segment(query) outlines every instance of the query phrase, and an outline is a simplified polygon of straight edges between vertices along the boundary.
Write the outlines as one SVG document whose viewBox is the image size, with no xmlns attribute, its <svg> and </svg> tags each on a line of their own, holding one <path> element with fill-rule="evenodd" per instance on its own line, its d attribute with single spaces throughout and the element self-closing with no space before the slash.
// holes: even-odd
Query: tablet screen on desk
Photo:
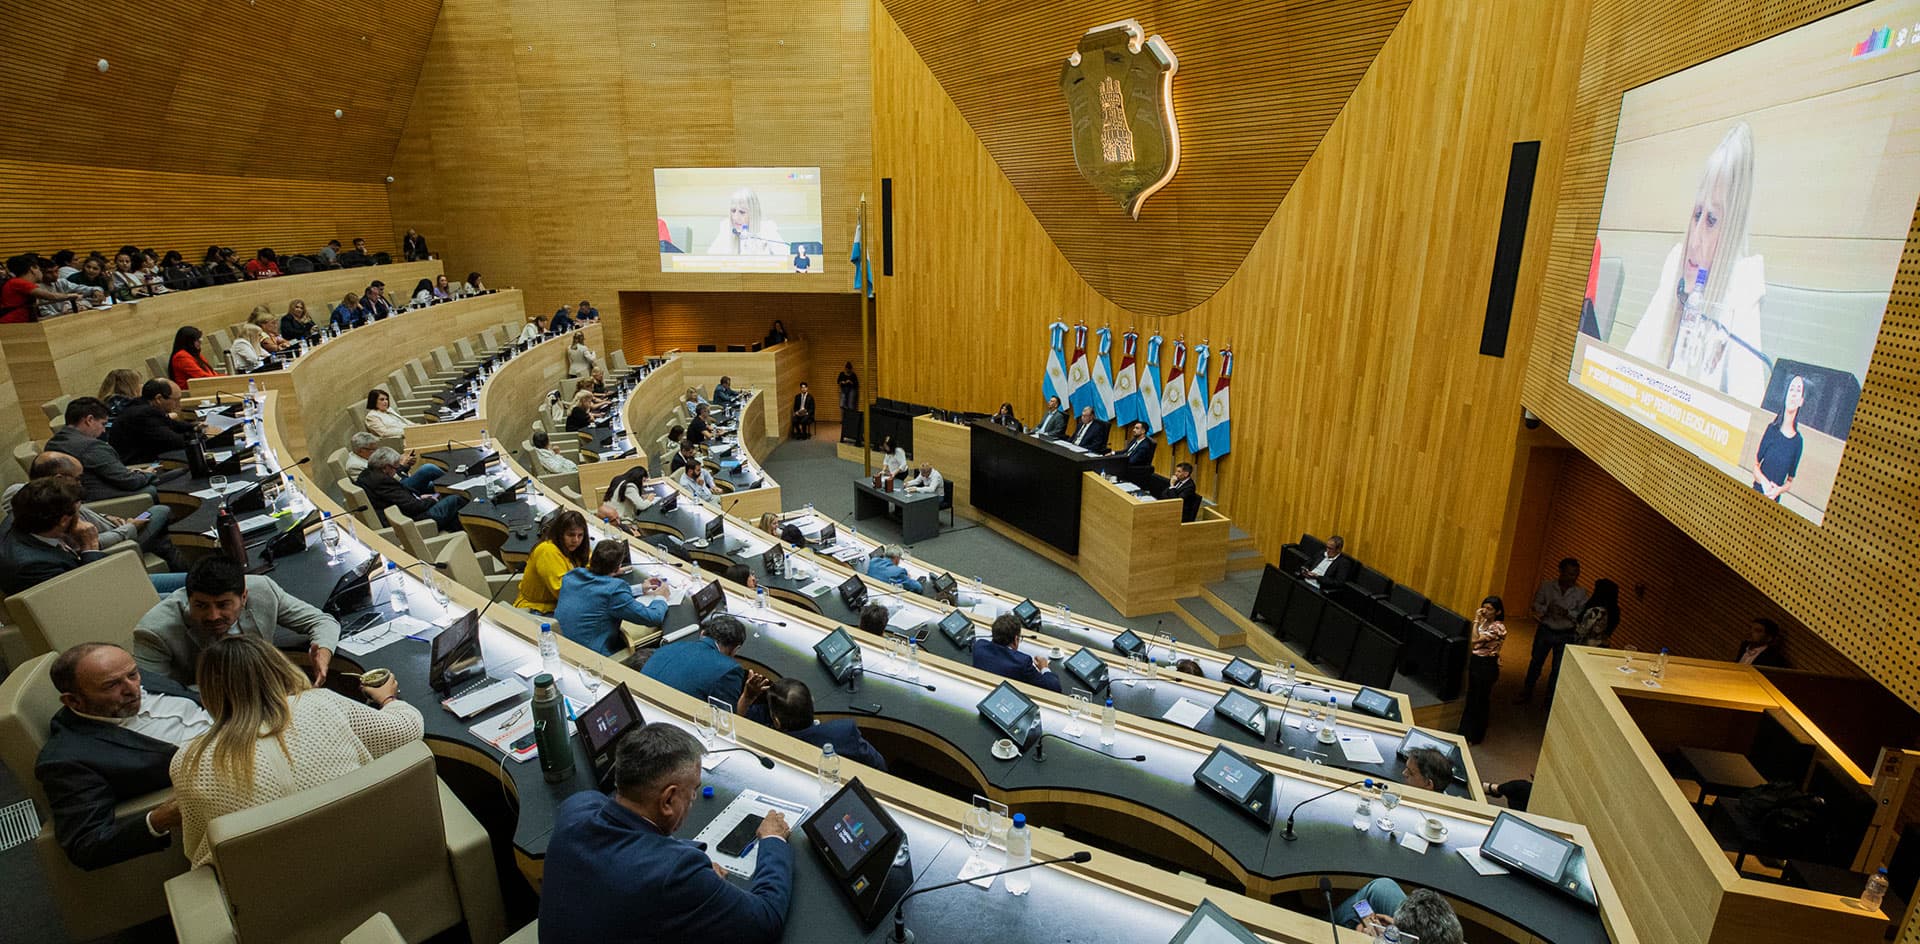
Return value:
<svg viewBox="0 0 1920 944">
<path fill-rule="evenodd" d="M 857 609 L 865 603 L 868 595 L 866 587 L 857 574 L 847 578 L 837 589 L 843 603 L 851 609 Z"/>
<path fill-rule="evenodd" d="M 1395 718 L 1398 714 L 1391 696 L 1369 687 L 1363 687 L 1353 698 L 1353 707 L 1359 711 L 1379 718 Z"/>
<path fill-rule="evenodd" d="M 625 682 L 615 687 L 605 696 L 577 716 L 576 722 L 591 755 L 598 762 L 600 758 L 611 753 L 621 736 L 642 724 L 642 717 Z"/>
<path fill-rule="evenodd" d="M 1108 687 L 1109 681 L 1109 669 L 1106 663 L 1087 648 L 1082 647 L 1066 660 L 1066 669 L 1092 692 L 1096 694 Z"/>
<path fill-rule="evenodd" d="M 1266 706 L 1239 690 L 1228 690 L 1214 706 L 1214 711 L 1251 732 L 1264 738 L 1267 732 Z"/>
<path fill-rule="evenodd" d="M 1036 628 L 1040 622 L 1040 613 L 1036 605 L 1029 599 L 1024 599 L 1012 609 L 1012 613 L 1027 628 Z"/>
<path fill-rule="evenodd" d="M 857 650 L 857 645 L 844 628 L 837 628 L 814 645 L 814 649 L 818 660 L 839 678 L 840 673 L 839 667 Z"/>
<path fill-rule="evenodd" d="M 1124 630 L 1119 634 L 1115 636 L 1112 642 L 1114 650 L 1124 656 L 1131 657 L 1135 654 L 1143 651 L 1145 647 L 1141 639 L 1131 630 Z"/>
<path fill-rule="evenodd" d="M 1262 674 L 1258 668 L 1240 658 L 1236 657 L 1222 670 L 1222 678 L 1231 684 L 1237 685 L 1248 688 L 1257 688 Z"/>
<path fill-rule="evenodd" d="M 984 699 L 976 706 L 979 712 L 1018 745 L 1025 746 L 1030 731 L 1036 726 L 1039 719 L 1039 710 L 1037 705 L 1006 682 L 1002 682 Z"/>
<path fill-rule="evenodd" d="M 724 592 L 719 582 L 714 580 L 694 593 L 693 600 L 697 619 L 703 621 L 715 611 L 721 607 L 724 599 Z"/>
<path fill-rule="evenodd" d="M 1412 749 L 1429 748 L 1437 751 L 1449 759 L 1452 765 L 1453 779 L 1458 782 L 1465 783 L 1465 768 L 1458 747 L 1454 743 L 1437 738 L 1417 728 L 1410 728 L 1395 752 L 1400 756 L 1405 757 Z"/>
<path fill-rule="evenodd" d="M 1508 812 L 1501 812 L 1480 845 L 1483 856 L 1530 874 L 1550 883 L 1557 884 L 1576 848 L 1574 844 Z"/>
<path fill-rule="evenodd" d="M 722 538 L 725 528 L 724 518 L 716 514 L 706 522 L 704 530 L 704 538 L 710 542 L 716 541 Z"/>
<path fill-rule="evenodd" d="M 955 579 L 949 572 L 944 572 L 932 578 L 932 588 L 936 594 L 945 595 L 953 592 L 958 585 Z"/>
<path fill-rule="evenodd" d="M 1203 900 L 1199 907 L 1171 940 L 1168 944 L 1261 944 L 1260 939 L 1209 900 Z"/>
<path fill-rule="evenodd" d="M 430 684 L 437 690 L 444 690 L 463 677 L 470 675 L 481 666 L 477 611 L 468 610 L 433 638 L 429 674 Z"/>
<path fill-rule="evenodd" d="M 802 826 L 804 832 L 843 879 L 860 871 L 867 858 L 879 849 L 892 849 L 888 839 L 901 833 L 900 828 L 887 811 L 871 796 L 856 778 L 824 803 Z"/>
<path fill-rule="evenodd" d="M 940 620 L 939 627 L 943 635 L 957 645 L 964 645 L 971 641 L 974 634 L 970 619 L 962 611 L 954 610 Z"/>
<path fill-rule="evenodd" d="M 814 543 L 820 546 L 833 546 L 836 542 L 836 528 L 834 524 L 830 522 L 823 525 Z"/>
<path fill-rule="evenodd" d="M 1224 746 L 1218 746 L 1194 774 L 1197 780 L 1243 807 L 1256 813 L 1263 812 L 1268 798 L 1258 792 L 1271 782 L 1269 773 Z"/>
</svg>

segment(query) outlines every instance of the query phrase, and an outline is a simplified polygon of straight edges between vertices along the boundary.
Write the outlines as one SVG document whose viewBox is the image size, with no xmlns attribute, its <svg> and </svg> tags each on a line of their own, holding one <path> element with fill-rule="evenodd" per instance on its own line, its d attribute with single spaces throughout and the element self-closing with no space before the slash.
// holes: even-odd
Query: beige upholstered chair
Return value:
<svg viewBox="0 0 1920 944">
<path fill-rule="evenodd" d="M 435 560 L 440 550 L 452 541 L 457 534 L 439 534 L 435 525 L 433 531 L 427 530 L 427 525 L 406 515 L 396 506 L 389 506 L 385 511 L 385 516 L 392 526 L 400 544 L 415 558 L 421 560 Z"/>
<path fill-rule="evenodd" d="M 32 441 L 26 441 L 15 446 L 13 450 L 14 457 L 21 468 L 23 475 L 30 475 L 31 465 L 41 450 L 42 444 Z"/>
<path fill-rule="evenodd" d="M 435 775 L 433 755 L 424 744 L 415 741 L 345 776 L 281 799 L 221 816 L 207 824 L 213 862 L 166 881 L 166 897 L 180 943 L 229 942 L 287 944 L 335 944 L 376 912 L 388 914 L 405 941 L 423 941 L 464 921 L 475 944 L 496 944 L 506 936 L 504 910 L 487 832 Z"/>
<path fill-rule="evenodd" d="M 343 477 L 337 481 L 337 487 L 342 494 L 344 506 L 351 509 L 360 509 L 354 516 L 361 525 L 379 531 L 384 531 L 386 526 L 374 511 L 365 491 L 352 480 Z"/>
<path fill-rule="evenodd" d="M 49 421 L 53 422 L 58 425 L 64 422 L 64 413 L 67 405 L 74 398 L 70 395 L 64 395 L 42 403 L 42 409 Z"/>
<path fill-rule="evenodd" d="M 27 649 L 32 654 L 61 651 L 78 643 L 96 641 L 131 646 L 134 625 L 160 600 L 147 576 L 139 553 L 110 553 L 103 558 L 9 596 L 6 603 L 10 620 L 20 626 Z"/>
<path fill-rule="evenodd" d="M 345 446 L 334 449 L 323 461 L 323 472 L 328 476 L 336 480 L 347 478 L 345 462 L 350 451 Z"/>
<path fill-rule="evenodd" d="M 468 590 L 491 598 L 507 584 L 516 580 L 515 576 L 504 569 L 494 557 L 478 555 L 465 534 L 457 534 L 432 559 L 447 566 L 446 574 Z M 492 570 L 489 564 L 496 565 Z"/>
<path fill-rule="evenodd" d="M 0 685 L 0 758 L 33 802 L 43 827 L 33 842 L 34 851 L 71 940 L 88 940 L 105 936 L 166 915 L 165 881 L 186 871 L 189 865 L 178 841 L 165 850 L 88 872 L 73 865 L 57 842 L 46 799 L 34 772 L 35 761 L 48 736 L 50 719 L 61 707 L 48 675 L 54 655 L 48 652 L 17 667 Z M 121 816 L 152 809 L 166 797 L 161 792 L 122 803 L 115 812 Z"/>
<path fill-rule="evenodd" d="M 616 349 L 609 355 L 609 371 L 610 377 L 623 377 L 631 372 L 632 368 L 624 355 L 624 351 Z"/>
<path fill-rule="evenodd" d="M 340 944 L 408 944 L 391 919 L 382 911 L 374 915 L 342 939 Z"/>
<path fill-rule="evenodd" d="M 149 370 L 150 377 L 154 379 L 170 379 L 169 358 L 165 356 L 154 355 L 146 358 L 146 364 Z"/>
</svg>

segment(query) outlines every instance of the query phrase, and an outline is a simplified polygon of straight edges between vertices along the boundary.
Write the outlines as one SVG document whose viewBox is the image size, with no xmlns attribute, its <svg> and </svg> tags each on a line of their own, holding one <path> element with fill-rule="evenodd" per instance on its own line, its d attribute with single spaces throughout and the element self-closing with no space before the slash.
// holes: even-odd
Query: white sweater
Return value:
<svg viewBox="0 0 1920 944">
<path fill-rule="evenodd" d="M 292 698 L 292 719 L 284 734 L 285 754 L 279 740 L 263 737 L 255 743 L 253 788 L 247 792 L 218 774 L 209 751 L 191 771 L 186 768 L 191 746 L 176 753 L 169 768 L 181 814 L 183 845 L 194 867 L 210 863 L 213 854 L 206 827 L 216 817 L 279 799 L 347 774 L 396 748 L 423 738 L 424 721 L 417 708 L 396 699 L 380 710 L 324 689 L 314 689 Z"/>
</svg>

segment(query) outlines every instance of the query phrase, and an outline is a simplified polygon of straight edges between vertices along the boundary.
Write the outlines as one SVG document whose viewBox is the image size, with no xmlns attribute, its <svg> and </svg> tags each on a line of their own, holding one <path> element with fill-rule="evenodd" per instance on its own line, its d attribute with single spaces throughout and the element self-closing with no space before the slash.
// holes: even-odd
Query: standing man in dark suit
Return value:
<svg viewBox="0 0 1920 944">
<path fill-rule="evenodd" d="M 1062 438 L 1066 433 L 1067 423 L 1069 418 L 1058 397 L 1048 397 L 1042 418 L 1032 431 L 1033 435 L 1039 438 Z"/>
<path fill-rule="evenodd" d="M 799 387 L 799 392 L 793 397 L 791 414 L 793 434 L 795 438 L 810 438 L 815 414 L 815 402 L 807 383 L 802 382 Z"/>
<path fill-rule="evenodd" d="M 51 734 L 38 755 L 35 772 L 46 793 L 58 842 L 75 865 L 90 871 L 167 848 L 181 818 L 176 803 L 171 798 L 144 815 L 115 816 L 118 803 L 170 788 L 169 763 L 178 748 L 211 728 L 211 719 L 191 692 L 164 676 L 143 677 L 130 653 L 112 644 L 84 643 L 59 654 L 49 672 L 63 706 L 50 722 Z"/>
<path fill-rule="evenodd" d="M 653 723 L 625 736 L 617 745 L 614 767 L 615 792 L 610 796 L 591 789 L 577 792 L 559 806 L 547 852 L 539 918 L 543 941 L 647 941 L 657 944 L 771 944 L 781 938 L 792 898 L 792 852 L 788 844 L 789 826 L 780 811 L 769 812 L 756 833 L 757 856 L 751 887 L 744 890 L 728 881 L 700 847 L 674 837 L 701 793 L 700 741 L 674 725 Z"/>
<path fill-rule="evenodd" d="M 103 401 L 93 397 L 82 397 L 69 402 L 65 412 L 66 424 L 49 438 L 44 449 L 72 455 L 82 464 L 82 488 L 84 500 L 94 501 L 144 492 L 157 502 L 156 474 L 148 471 L 135 471 L 128 468 L 114 448 L 104 438 L 109 412 Z"/>
<path fill-rule="evenodd" d="M 1178 499 L 1182 501 L 1182 523 L 1191 522 L 1196 519 L 1200 501 L 1192 476 L 1194 470 L 1192 464 L 1187 462 L 1180 462 L 1175 465 L 1169 484 L 1159 498 L 1163 500 Z"/>
<path fill-rule="evenodd" d="M 0 592 L 13 595 L 106 556 L 100 548 L 98 528 L 80 517 L 80 488 L 61 476 L 31 480 L 13 496 L 11 526 L 0 537 Z"/>
<path fill-rule="evenodd" d="M 1060 692 L 1061 684 L 1055 673 L 1050 671 L 1048 657 L 1039 654 L 1028 656 L 1018 651 L 1022 625 L 1019 618 L 1009 613 L 1002 613 L 992 622 L 990 639 L 975 639 L 972 648 L 972 660 L 975 667 L 1004 677 Z"/>
<path fill-rule="evenodd" d="M 788 677 L 772 683 L 768 696 L 772 726 L 816 747 L 832 744 L 838 756 L 883 771 L 887 769 L 884 758 L 864 737 L 852 719 L 841 719 L 822 722 L 815 719 L 813 699 L 806 683 Z"/>
<path fill-rule="evenodd" d="M 1308 584 L 1323 591 L 1332 591 L 1343 587 L 1358 574 L 1359 566 L 1357 562 L 1343 555 L 1344 539 L 1339 535 L 1333 535 L 1326 543 L 1322 559 L 1309 568 L 1302 568 L 1298 576 Z"/>
<path fill-rule="evenodd" d="M 196 425 L 175 419 L 173 415 L 181 408 L 181 388 L 169 379 L 149 379 L 140 390 L 141 401 L 124 409 L 106 436 L 123 461 L 136 463 L 157 461 L 161 453 L 184 449 L 196 430 Z"/>
<path fill-rule="evenodd" d="M 746 628 L 736 617 L 723 613 L 717 613 L 704 620 L 700 634 L 659 648 L 643 667 L 642 674 L 702 701 L 715 697 L 734 705 L 736 713 L 763 720 L 764 706 L 757 712 L 749 712 L 763 699 L 771 684 L 771 680 L 742 666 L 734 657 L 746 639 Z"/>
<path fill-rule="evenodd" d="M 1153 461 L 1156 445 L 1147 433 L 1145 422 L 1136 421 L 1127 427 L 1128 442 L 1123 452 L 1126 462 L 1125 481 L 1144 487 L 1153 474 Z"/>
<path fill-rule="evenodd" d="M 1092 407 L 1084 407 L 1079 415 L 1077 428 L 1070 442 L 1097 454 L 1108 452 L 1108 440 L 1109 428 L 1107 423 L 1096 418 Z"/>
</svg>

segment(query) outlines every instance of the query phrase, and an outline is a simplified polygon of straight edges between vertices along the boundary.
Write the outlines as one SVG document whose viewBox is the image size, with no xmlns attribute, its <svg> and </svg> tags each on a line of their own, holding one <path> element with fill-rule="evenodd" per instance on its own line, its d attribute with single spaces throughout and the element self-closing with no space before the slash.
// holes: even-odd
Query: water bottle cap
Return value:
<svg viewBox="0 0 1920 944">
<path fill-rule="evenodd" d="M 389 561 L 386 565 L 386 570 L 391 571 L 397 570 L 397 563 Z"/>
<path fill-rule="evenodd" d="M 714 788 L 711 786 L 703 786 L 702 791 L 702 796 L 709 799 L 714 796 Z"/>
<path fill-rule="evenodd" d="M 547 622 L 543 622 L 540 627 L 542 632 L 546 632 L 551 631 L 552 627 L 551 623 Z"/>
<path fill-rule="evenodd" d="M 1877 874 L 1883 876 L 1887 875 L 1888 871 L 1886 867 L 1882 867 L 1877 870 Z"/>
<path fill-rule="evenodd" d="M 1026 824 L 1026 816 L 1022 813 L 1016 813 L 1013 817 L 1013 824 L 1015 828 L 1024 828 Z"/>
<path fill-rule="evenodd" d="M 332 515 L 331 511 L 323 511 L 323 520 L 327 520 L 331 519 Z"/>
<path fill-rule="evenodd" d="M 823 756 L 833 756 L 836 752 L 833 744 L 829 742 L 822 746 Z"/>
<path fill-rule="evenodd" d="M 1105 703 L 1107 707 L 1113 707 L 1113 702 L 1111 698 L 1107 698 Z"/>
<path fill-rule="evenodd" d="M 1363 785 L 1367 788 L 1370 788 L 1374 786 L 1374 781 L 1370 778 L 1366 778 Z"/>
</svg>

